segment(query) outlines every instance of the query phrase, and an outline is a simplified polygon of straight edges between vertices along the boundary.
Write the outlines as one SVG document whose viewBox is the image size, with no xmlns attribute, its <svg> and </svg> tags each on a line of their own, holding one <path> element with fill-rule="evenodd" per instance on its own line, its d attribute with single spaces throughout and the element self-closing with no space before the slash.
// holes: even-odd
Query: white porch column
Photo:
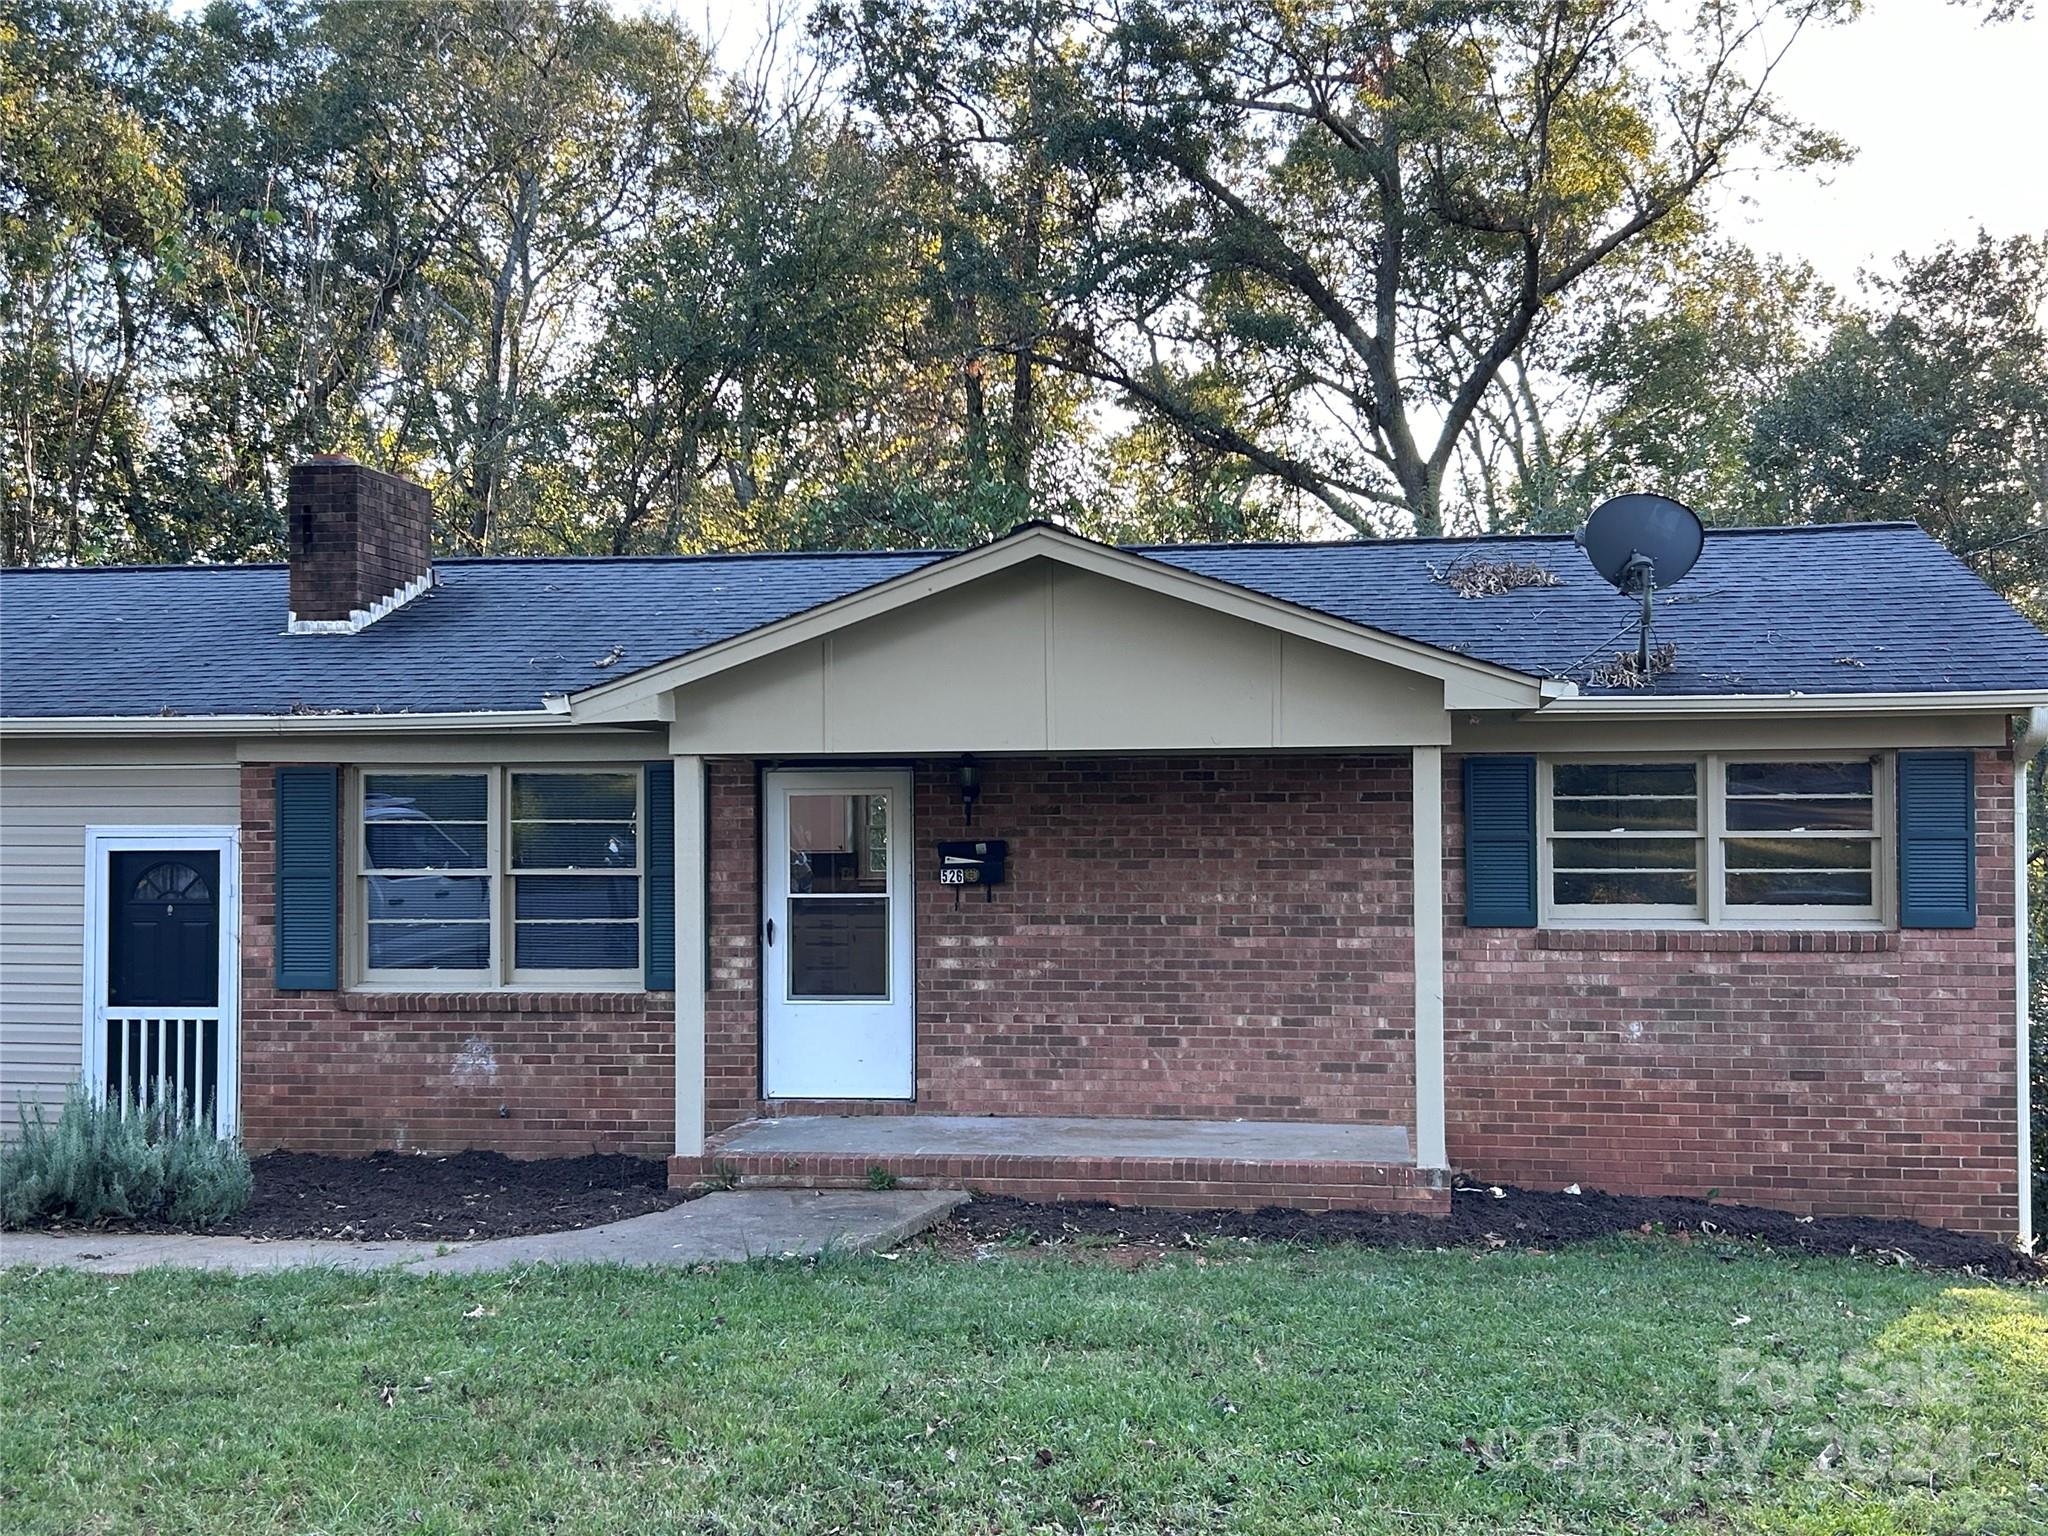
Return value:
<svg viewBox="0 0 2048 1536">
<path fill-rule="evenodd" d="M 705 1021 L 707 924 L 706 895 L 707 857 L 704 759 L 699 755 L 681 755 L 674 758 L 675 904 L 675 1156 L 696 1157 L 703 1155 L 705 1130 Z"/>
<path fill-rule="evenodd" d="M 1444 907 L 1442 854 L 1442 749 L 1437 746 L 1417 746 L 1412 751 L 1413 929 L 1415 1100 L 1415 1151 L 1418 1166 L 1424 1169 L 1447 1169 L 1444 1066 Z"/>
</svg>

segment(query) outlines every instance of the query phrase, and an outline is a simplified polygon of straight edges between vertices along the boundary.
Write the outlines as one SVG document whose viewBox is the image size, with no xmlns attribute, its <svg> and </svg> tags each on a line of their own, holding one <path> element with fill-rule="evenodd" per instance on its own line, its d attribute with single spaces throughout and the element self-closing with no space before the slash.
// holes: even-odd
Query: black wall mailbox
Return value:
<svg viewBox="0 0 2048 1536">
<path fill-rule="evenodd" d="M 939 859 L 939 884 L 952 886 L 989 886 L 1004 883 L 1008 842 L 1001 840 L 939 841 L 937 848 Z"/>
</svg>

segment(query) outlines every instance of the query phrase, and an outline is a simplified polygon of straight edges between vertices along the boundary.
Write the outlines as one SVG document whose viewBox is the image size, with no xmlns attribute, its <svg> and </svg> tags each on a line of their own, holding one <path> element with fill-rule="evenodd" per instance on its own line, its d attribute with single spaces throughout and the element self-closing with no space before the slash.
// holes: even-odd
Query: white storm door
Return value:
<svg viewBox="0 0 2048 1536">
<path fill-rule="evenodd" d="M 87 826 L 86 830 L 83 1077 L 90 1091 L 125 1108 L 162 1110 L 230 1137 L 238 1130 L 239 834 L 234 827 Z"/>
<path fill-rule="evenodd" d="M 765 776 L 763 876 L 764 1095 L 769 1098 L 911 1099 L 915 1083 L 912 915 L 911 779 L 909 773 L 831 770 L 771 772 Z"/>
</svg>

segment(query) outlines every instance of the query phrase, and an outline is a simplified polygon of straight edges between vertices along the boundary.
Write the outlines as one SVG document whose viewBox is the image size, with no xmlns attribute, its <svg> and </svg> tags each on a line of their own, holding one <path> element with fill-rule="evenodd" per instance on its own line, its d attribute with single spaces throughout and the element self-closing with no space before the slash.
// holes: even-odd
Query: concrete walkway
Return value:
<svg viewBox="0 0 2048 1536">
<path fill-rule="evenodd" d="M 713 1193 L 670 1209 L 604 1226 L 464 1244 L 306 1240 L 267 1241 L 236 1237 L 0 1233 L 0 1266 L 70 1267 L 103 1274 L 128 1274 L 160 1265 L 250 1274 L 297 1267 L 322 1267 L 355 1271 L 397 1268 L 420 1274 L 488 1272 L 531 1263 L 600 1263 L 652 1267 L 738 1262 L 765 1257 L 807 1257 L 830 1251 L 863 1252 L 891 1246 L 935 1224 L 967 1197 L 958 1190 L 834 1191 L 747 1189 Z"/>
</svg>

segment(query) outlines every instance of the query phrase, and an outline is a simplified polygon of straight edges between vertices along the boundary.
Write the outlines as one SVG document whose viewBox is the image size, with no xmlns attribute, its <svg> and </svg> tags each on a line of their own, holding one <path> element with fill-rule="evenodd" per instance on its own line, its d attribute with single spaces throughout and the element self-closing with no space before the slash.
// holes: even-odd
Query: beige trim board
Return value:
<svg viewBox="0 0 2048 1536">
<path fill-rule="evenodd" d="M 1639 751 L 1666 753 L 1792 749 L 1855 751 L 1921 747 L 2001 748 L 2007 741 L 2007 717 L 2003 714 L 1823 715 L 1808 717 L 1701 716 L 1685 720 L 1590 718 L 1583 714 L 1558 718 L 1548 711 L 1512 720 L 1459 713 L 1452 722 L 1452 749 L 1461 752 L 1605 753 Z"/>
<path fill-rule="evenodd" d="M 668 691 L 830 635 L 1035 560 L 1048 560 L 1443 681 L 1449 708 L 1531 709 L 1577 692 L 1574 687 L 1483 662 L 1335 618 L 1040 524 L 673 660 L 583 691 L 570 699 L 570 712 L 578 722 L 652 718 L 657 698 Z"/>
<path fill-rule="evenodd" d="M 1820 694 L 1803 693 L 1715 695 L 1676 697 L 1602 695 L 1560 698 L 1545 711 L 1560 719 L 1624 717 L 1634 720 L 1676 720 L 1738 716 L 1895 716 L 1977 714 L 1988 712 L 2014 713 L 2048 705 L 2048 690 L 1956 691 Z"/>
<path fill-rule="evenodd" d="M 532 731 L 486 731 L 475 734 L 434 733 L 417 737 L 396 733 L 324 734 L 311 736 L 239 738 L 232 745 L 239 762 L 376 762 L 387 765 L 424 764 L 454 765 L 636 763 L 661 760 L 669 755 L 665 733 L 657 729 L 578 728 L 537 737 Z"/>
<path fill-rule="evenodd" d="M 675 1091 L 675 1156 L 698 1157 L 703 1154 L 706 1129 L 706 1069 L 708 870 L 705 761 L 701 756 L 684 755 L 674 758 L 674 799 Z"/>
<path fill-rule="evenodd" d="M 410 732 L 469 732 L 481 729 L 567 728 L 573 722 L 565 707 L 523 711 L 486 711 L 428 714 L 330 714 L 288 715 L 249 714 L 24 718 L 0 719 L 0 737 L 9 740 L 47 738 L 131 738 L 324 735 L 389 729 Z"/>
</svg>

